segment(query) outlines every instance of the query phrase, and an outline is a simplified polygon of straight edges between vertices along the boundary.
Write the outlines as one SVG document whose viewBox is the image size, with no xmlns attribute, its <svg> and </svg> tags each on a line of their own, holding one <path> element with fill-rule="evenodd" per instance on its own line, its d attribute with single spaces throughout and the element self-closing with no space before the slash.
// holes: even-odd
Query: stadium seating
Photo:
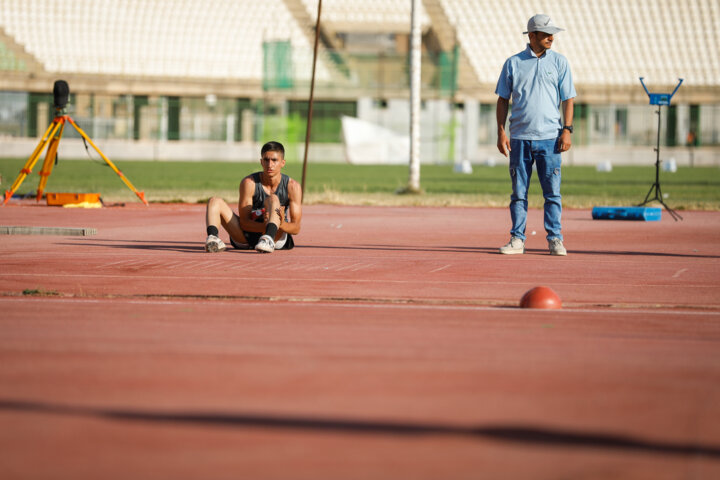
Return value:
<svg viewBox="0 0 720 480">
<path fill-rule="evenodd" d="M 46 71 L 85 74 L 261 80 L 263 73 L 263 41 L 289 40 L 293 50 L 293 77 L 301 81 L 311 74 L 312 47 L 312 25 L 303 24 L 289 7 L 300 5 L 306 9 L 306 17 L 315 21 L 318 0 L 215 0 L 208 2 L 193 0 L 71 0 L 0 0 L 0 29 L 36 59 Z M 526 37 L 522 35 L 528 18 L 540 7 L 567 31 L 557 34 L 555 49 L 571 59 L 575 80 L 578 85 L 636 86 L 640 75 L 650 84 L 674 85 L 679 77 L 685 78 L 685 86 L 716 87 L 720 84 L 720 59 L 714 53 L 720 43 L 720 2 L 716 0 L 636 0 L 632 1 L 546 0 L 540 3 L 524 0 L 424 0 L 421 15 L 424 32 L 432 25 L 426 9 L 439 3 L 479 83 L 494 84 L 504 59 L 525 47 Z M 330 32 L 409 33 L 411 2 L 407 0 L 323 0 L 323 23 Z M 322 53 L 318 67 L 318 79 L 331 80 L 335 66 L 326 51 Z M 4 53 L 5 63 L 14 62 L 12 54 Z"/>
<path fill-rule="evenodd" d="M 263 41 L 289 40 L 293 46 L 294 78 L 302 79 L 310 76 L 312 55 L 309 37 L 293 18 L 282 0 L 217 0 L 206 2 L 193 0 L 113 1 L 76 0 L 63 2 L 50 0 L 0 0 L 0 27 L 50 72 L 67 72 L 83 74 L 246 79 L 261 79 L 263 70 Z M 318 78 L 328 78 L 328 69 L 321 57 L 317 72 Z"/>
<path fill-rule="evenodd" d="M 469 58 L 480 82 L 494 84 L 504 59 L 525 47 L 526 37 L 522 36 L 528 17 L 535 13 L 551 14 L 555 23 L 567 30 L 555 36 L 555 49 L 570 58 L 576 83 L 587 85 L 636 85 L 640 76 L 655 84 L 674 85 L 679 77 L 685 78 L 686 85 L 705 86 L 718 86 L 720 82 L 720 60 L 713 53 L 720 44 L 720 3 L 716 0 L 697 0 L 678 2 L 674 0 L 599 1 L 549 0 L 542 2 L 542 12 L 536 12 L 536 3 L 523 0 L 440 0 L 452 25 L 457 29 L 458 39 Z"/>
<path fill-rule="evenodd" d="M 411 0 L 324 0 L 322 7 L 322 21 L 334 26 L 333 30 L 338 30 L 352 32 L 366 32 L 371 33 L 409 31 L 410 27 L 411 7 Z M 302 0 L 302 1 L 315 20 L 316 18 L 318 0 Z M 430 20 L 421 4 L 421 26 L 424 30 L 429 26 Z"/>
</svg>

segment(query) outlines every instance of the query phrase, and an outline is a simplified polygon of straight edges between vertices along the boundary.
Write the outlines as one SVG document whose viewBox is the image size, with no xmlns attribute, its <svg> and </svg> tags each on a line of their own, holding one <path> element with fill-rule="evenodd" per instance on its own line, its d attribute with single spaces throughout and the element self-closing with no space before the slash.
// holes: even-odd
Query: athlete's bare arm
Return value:
<svg viewBox="0 0 720 480">
<path fill-rule="evenodd" d="M 279 228 L 280 230 L 290 234 L 295 235 L 300 232 L 302 213 L 302 190 L 300 184 L 291 178 L 288 183 L 289 211 L 290 221 L 283 221 Z M 284 211 L 282 217 L 284 220 Z"/>
<path fill-rule="evenodd" d="M 265 233 L 265 226 L 264 222 L 257 222 L 251 218 L 251 214 L 253 203 L 253 197 L 255 189 L 255 183 L 251 176 L 246 176 L 241 182 L 239 187 L 238 214 L 239 223 L 243 231 L 248 232 L 252 232 Z"/>
</svg>

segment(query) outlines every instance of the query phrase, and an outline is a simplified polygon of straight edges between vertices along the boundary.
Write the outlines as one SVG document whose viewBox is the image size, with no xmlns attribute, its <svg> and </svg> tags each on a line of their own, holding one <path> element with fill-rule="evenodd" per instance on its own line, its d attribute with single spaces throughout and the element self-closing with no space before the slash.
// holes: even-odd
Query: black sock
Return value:
<svg viewBox="0 0 720 480">
<path fill-rule="evenodd" d="M 219 232 L 217 227 L 213 225 L 209 225 L 208 227 L 207 225 L 207 234 L 209 235 L 213 235 L 218 236 Z"/>
<path fill-rule="evenodd" d="M 268 223 L 265 230 L 265 234 L 268 235 L 274 240 L 278 230 L 278 226 L 276 224 L 272 223 Z"/>
</svg>

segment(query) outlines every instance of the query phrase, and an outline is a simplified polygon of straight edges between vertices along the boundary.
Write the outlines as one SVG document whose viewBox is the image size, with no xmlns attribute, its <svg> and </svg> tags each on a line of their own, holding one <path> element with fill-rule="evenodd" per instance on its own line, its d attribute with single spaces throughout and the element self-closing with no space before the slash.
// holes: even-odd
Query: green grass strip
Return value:
<svg viewBox="0 0 720 480">
<path fill-rule="evenodd" d="M 346 164 L 310 162 L 307 168 L 306 203 L 373 205 L 504 206 L 509 203 L 510 183 L 507 166 L 475 166 L 472 174 L 455 174 L 451 165 L 423 165 L 421 169 L 421 195 L 397 195 L 397 191 L 408 184 L 408 166 L 359 166 Z M 138 190 L 143 191 L 150 202 L 202 202 L 213 196 L 220 196 L 231 202 L 236 202 L 239 182 L 246 175 L 260 169 L 259 163 L 146 161 L 113 161 Z M 610 172 L 598 172 L 593 166 L 565 166 L 562 170 L 563 205 L 573 208 L 587 208 L 598 205 L 631 206 L 643 201 L 655 179 L 655 165 L 616 167 Z M 134 202 L 138 199 L 103 162 L 65 159 L 58 163 L 48 181 L 45 192 L 99 192 L 105 202 Z M 681 167 L 674 173 L 661 171 L 660 180 L 666 203 L 677 210 L 720 210 L 720 169 L 715 167 Z M 0 159 L 1 191 L 9 189 L 26 159 Z M 22 194 L 35 193 L 40 165 L 34 171 L 15 193 Z M 530 189 L 530 204 L 534 207 L 541 206 L 543 201 L 539 183 L 535 174 Z M 284 172 L 297 180 L 301 181 L 302 165 L 298 162 L 287 162 Z"/>
</svg>

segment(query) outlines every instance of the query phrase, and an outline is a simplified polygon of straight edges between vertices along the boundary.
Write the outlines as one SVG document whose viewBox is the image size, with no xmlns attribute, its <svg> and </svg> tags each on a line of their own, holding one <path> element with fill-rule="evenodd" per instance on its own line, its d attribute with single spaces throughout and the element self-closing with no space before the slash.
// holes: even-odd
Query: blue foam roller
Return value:
<svg viewBox="0 0 720 480">
<path fill-rule="evenodd" d="M 592 219 L 617 220 L 652 221 L 661 221 L 661 208 L 657 207 L 621 207 L 599 206 L 592 209 Z"/>
</svg>

